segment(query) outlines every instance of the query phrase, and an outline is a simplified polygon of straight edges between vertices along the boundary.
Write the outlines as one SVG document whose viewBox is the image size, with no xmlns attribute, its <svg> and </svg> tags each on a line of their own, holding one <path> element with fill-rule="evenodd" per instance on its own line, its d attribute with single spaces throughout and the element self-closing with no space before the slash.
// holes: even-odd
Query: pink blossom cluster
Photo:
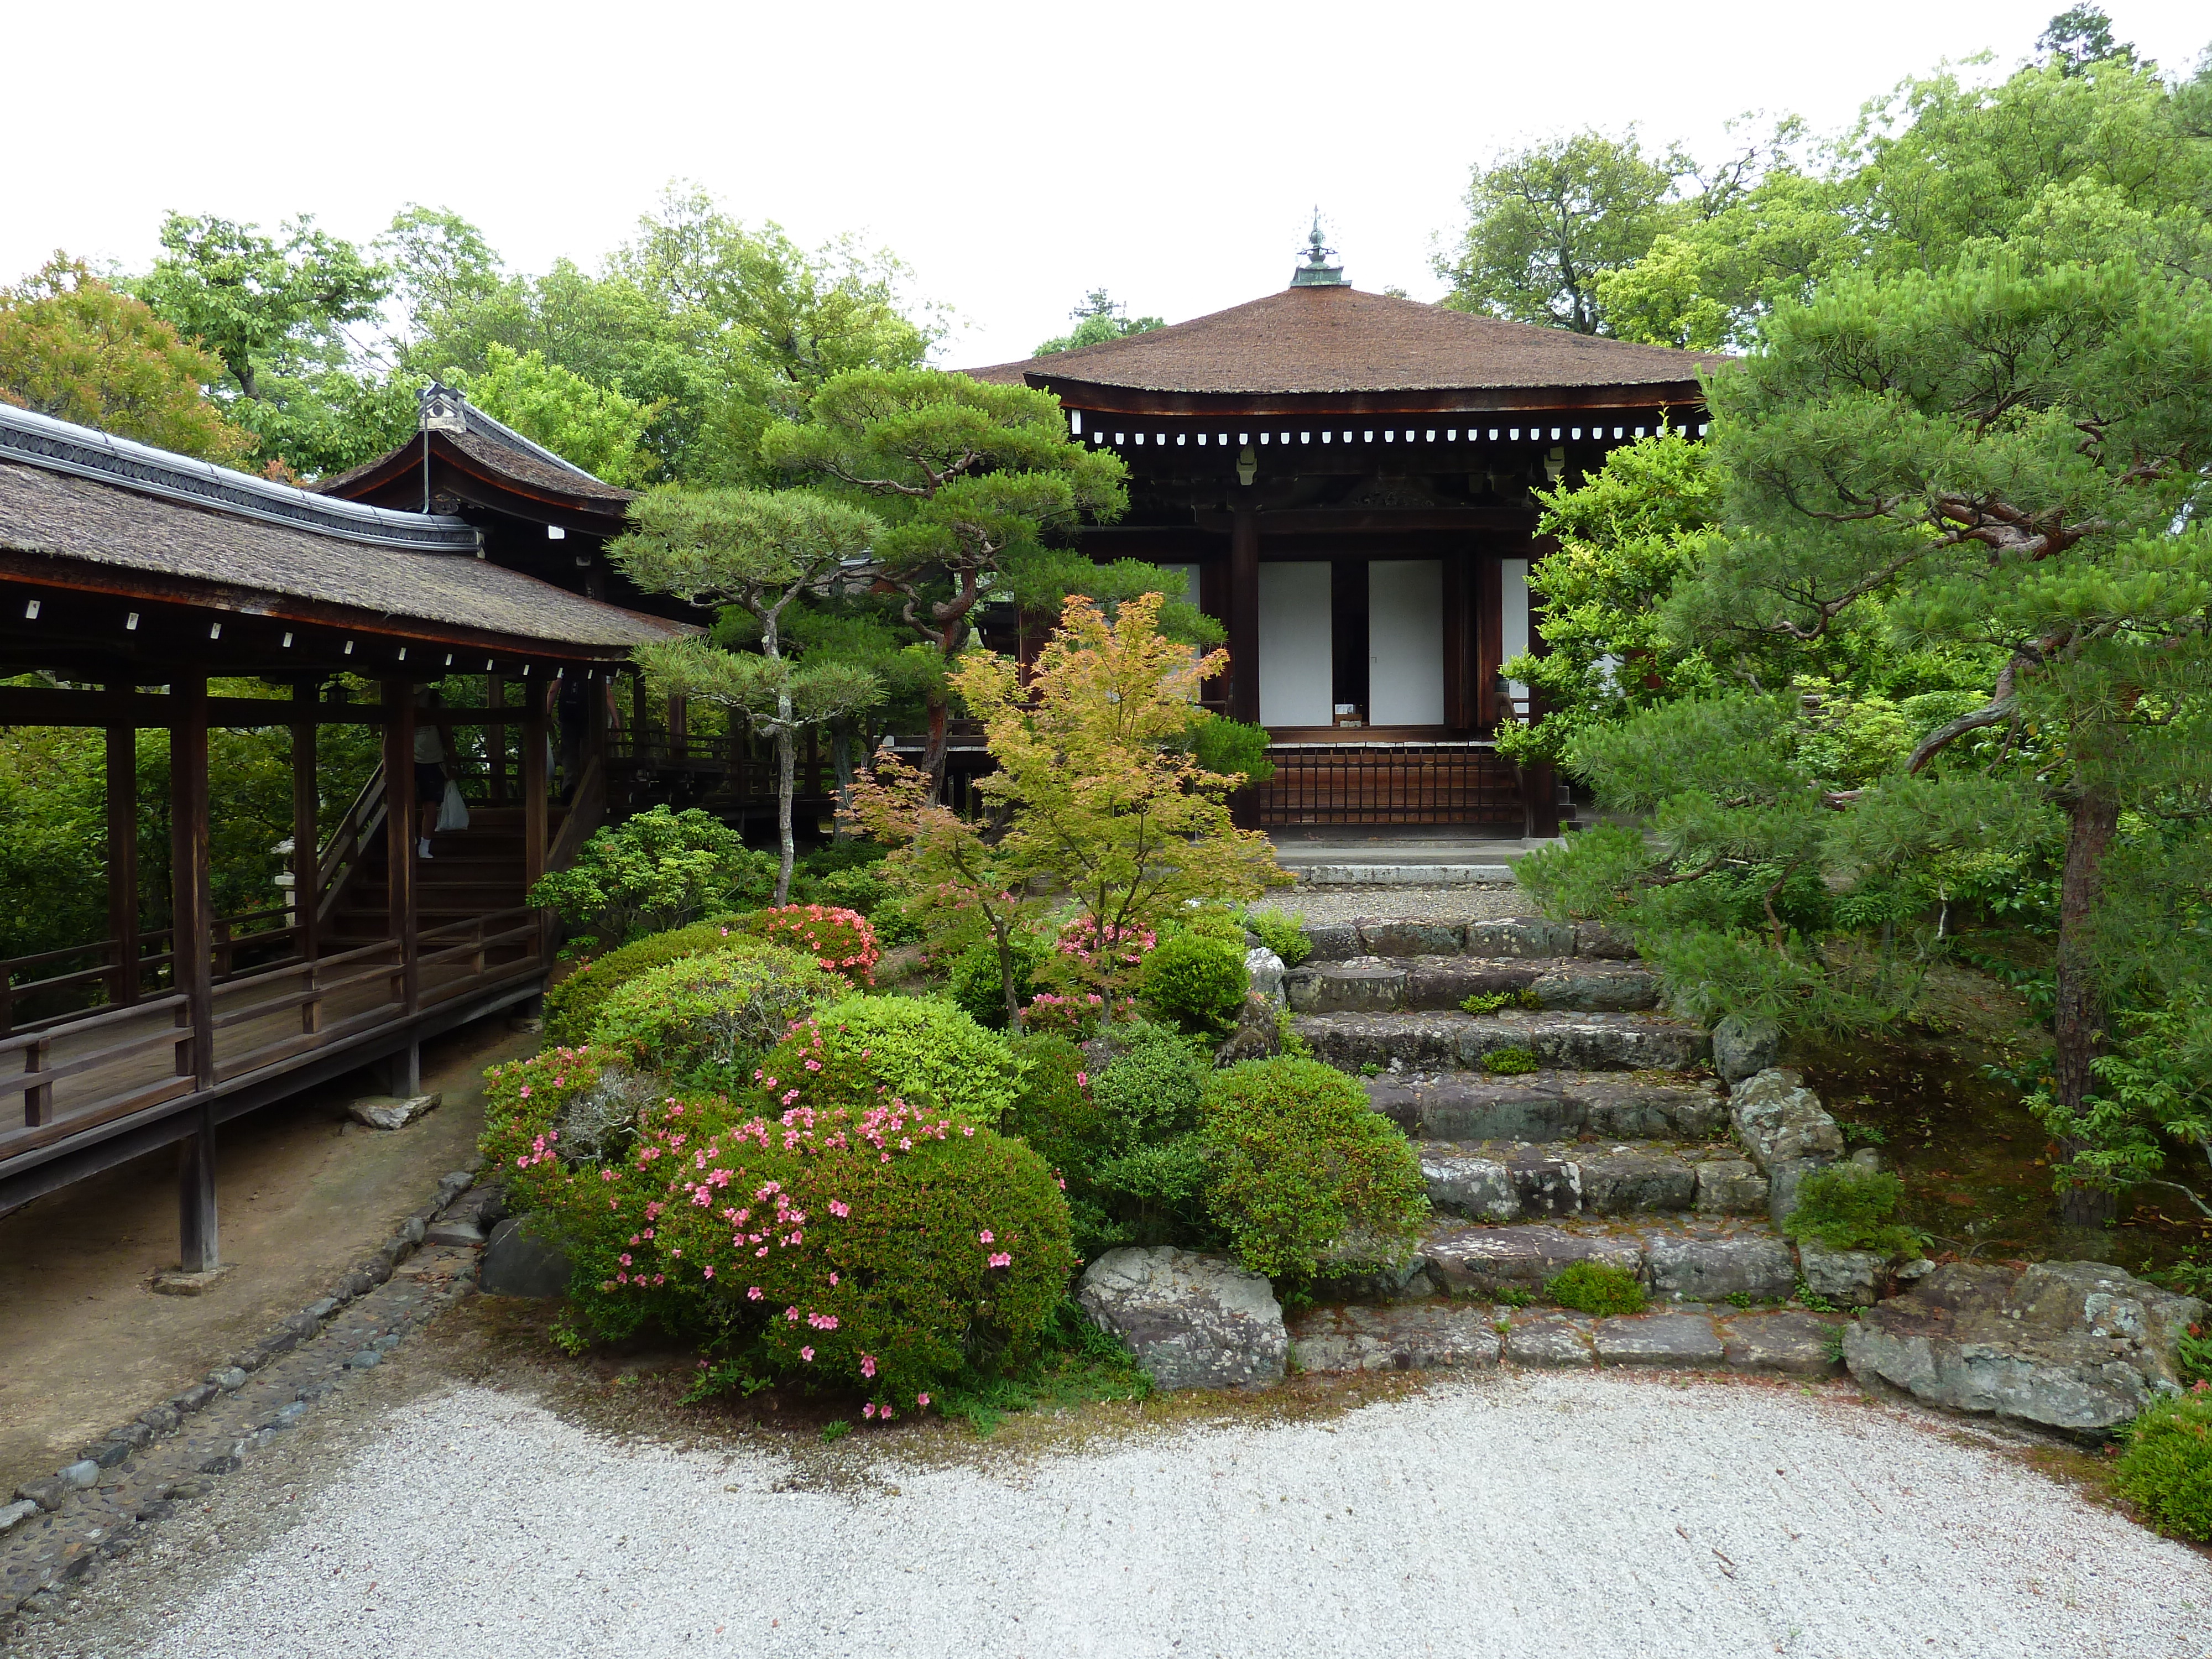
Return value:
<svg viewBox="0 0 2212 1659">
<path fill-rule="evenodd" d="M 842 907 L 793 904 L 761 913 L 757 923 L 764 937 L 792 943 L 814 957 L 820 968 L 858 979 L 864 985 L 873 986 L 873 969 L 881 957 L 871 924 L 861 914 Z"/>
</svg>

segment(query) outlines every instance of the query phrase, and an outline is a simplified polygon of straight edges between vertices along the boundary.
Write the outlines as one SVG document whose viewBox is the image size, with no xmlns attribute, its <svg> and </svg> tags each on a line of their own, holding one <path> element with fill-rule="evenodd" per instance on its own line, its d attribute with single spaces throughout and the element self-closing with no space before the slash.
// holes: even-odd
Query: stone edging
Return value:
<svg viewBox="0 0 2212 1659">
<path fill-rule="evenodd" d="M 441 1178 L 434 1199 L 322 1297 L 287 1317 L 254 1346 L 208 1372 L 204 1379 L 95 1440 L 52 1476 L 24 1483 L 0 1510 L 0 1616 L 48 1611 L 69 1586 L 96 1577 L 103 1563 L 128 1554 L 142 1530 L 206 1495 L 210 1484 L 301 1421 L 314 1402 L 340 1388 L 347 1376 L 369 1370 L 447 1303 L 474 1288 L 481 1217 L 499 1202 L 499 1188 L 477 1187 L 474 1170 L 459 1169 Z M 422 1264 L 404 1274 L 398 1269 L 420 1254 Z"/>
</svg>

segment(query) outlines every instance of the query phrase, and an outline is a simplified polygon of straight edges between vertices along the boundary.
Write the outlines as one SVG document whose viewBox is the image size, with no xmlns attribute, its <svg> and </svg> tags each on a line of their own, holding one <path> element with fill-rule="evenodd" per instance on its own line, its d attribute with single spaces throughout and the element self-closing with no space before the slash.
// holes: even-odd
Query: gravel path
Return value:
<svg viewBox="0 0 2212 1659">
<path fill-rule="evenodd" d="M 2212 1569 L 2202 1557 L 2093 1506 L 1948 1425 L 1832 1392 L 1588 1374 L 1516 1373 L 1446 1383 L 1322 1424 L 1164 1430 L 1096 1451 L 921 1465 L 850 1442 L 846 1477 L 824 1484 L 775 1450 L 692 1451 L 602 1439 L 511 1395 L 455 1385 L 393 1407 L 337 1478 L 300 1494 L 299 1520 L 235 1567 L 209 1565 L 189 1590 L 163 1571 L 159 1633 L 128 1649 L 178 1659 L 280 1659 L 455 1651 L 479 1655 L 959 1656 L 2049 1656 L 2202 1659 L 2212 1644 Z"/>
<path fill-rule="evenodd" d="M 1537 908 L 1533 899 L 1515 884 L 1443 886 L 1389 886 L 1280 890 L 1259 902 L 1255 908 L 1279 910 L 1310 922 L 1339 922 L 1363 919 L 1459 921 L 1535 915 Z"/>
</svg>

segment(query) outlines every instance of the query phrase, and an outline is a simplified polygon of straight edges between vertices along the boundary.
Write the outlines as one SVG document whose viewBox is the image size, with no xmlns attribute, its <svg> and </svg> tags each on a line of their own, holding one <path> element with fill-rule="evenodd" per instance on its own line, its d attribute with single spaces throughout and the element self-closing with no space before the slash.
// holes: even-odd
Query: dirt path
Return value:
<svg viewBox="0 0 2212 1659">
<path fill-rule="evenodd" d="M 70 1460 L 81 1444 L 197 1381 L 211 1366 L 263 1336 L 278 1319 L 325 1293 L 331 1282 L 428 1198 L 440 1175 L 471 1162 L 482 1122 L 481 1072 L 494 1061 L 533 1050 L 538 1038 L 511 1033 L 498 1017 L 424 1046 L 425 1088 L 444 1093 L 441 1109 L 399 1133 L 371 1132 L 345 1119 L 344 1103 L 374 1089 L 347 1079 L 227 1125 L 217 1152 L 222 1256 L 234 1270 L 205 1297 L 155 1297 L 148 1287 L 154 1274 L 178 1261 L 174 1152 L 166 1150 L 29 1205 L 0 1224 L 0 1497 Z"/>
</svg>

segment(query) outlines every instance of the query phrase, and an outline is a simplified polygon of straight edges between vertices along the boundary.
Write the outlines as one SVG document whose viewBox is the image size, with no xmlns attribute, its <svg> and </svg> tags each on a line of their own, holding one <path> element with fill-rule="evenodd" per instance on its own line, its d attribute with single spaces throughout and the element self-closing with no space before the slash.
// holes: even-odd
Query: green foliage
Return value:
<svg viewBox="0 0 2212 1659">
<path fill-rule="evenodd" d="M 1800 1184 L 1796 1205 L 1782 1223 L 1784 1234 L 1793 1238 L 1814 1238 L 1833 1249 L 1874 1251 L 1886 1255 L 1920 1255 L 1917 1235 L 1893 1220 L 1905 1188 L 1898 1176 L 1846 1162 L 1808 1172 Z"/>
<path fill-rule="evenodd" d="M 1248 1267 L 1273 1278 L 1308 1278 L 1326 1259 L 1334 1271 L 1358 1265 L 1395 1266 L 1406 1260 L 1430 1211 L 1416 1153 L 1396 1127 L 1369 1108 L 1364 1091 L 1332 1067 L 1310 1060 L 1279 1058 L 1242 1062 L 1209 1078 L 1201 1103 L 1201 1134 L 1212 1168 L 1206 1204 Z"/>
<path fill-rule="evenodd" d="M 1540 1068 L 1540 1060 L 1534 1051 L 1525 1047 L 1511 1046 L 1492 1050 L 1482 1056 L 1482 1068 L 1492 1075 L 1516 1075 L 1531 1073 Z"/>
<path fill-rule="evenodd" d="M 1042 1409 L 1062 1410 L 1093 1401 L 1144 1401 L 1153 1392 L 1153 1381 L 1124 1343 L 1096 1325 L 1073 1298 L 1064 1298 L 1044 1328 L 1038 1354 L 1026 1367 L 987 1377 L 971 1373 L 947 1387 L 935 1403 L 945 1416 L 966 1420 L 979 1436 L 989 1437 L 1009 1414 Z"/>
<path fill-rule="evenodd" d="M 1542 1002 L 1532 988 L 1525 988 L 1518 991 L 1503 991 L 1487 994 L 1472 994 L 1459 1005 L 1462 1012 L 1477 1016 L 1493 1014 L 1508 1006 L 1532 1009 L 1540 1008 Z"/>
<path fill-rule="evenodd" d="M 573 925 L 590 929 L 592 941 L 607 945 L 629 942 L 683 926 L 708 912 L 727 910 L 766 895 L 769 881 L 766 856 L 747 849 L 736 832 L 699 808 L 675 811 L 659 805 L 597 831 L 586 841 L 572 868 L 547 874 L 530 890 L 528 903 L 556 908 Z"/>
<path fill-rule="evenodd" d="M 1238 943 L 1188 931 L 1165 939 L 1146 956 L 1141 974 L 1142 994 L 1152 1006 L 1190 1033 L 1221 1033 L 1234 1026 L 1250 983 L 1244 962 L 1240 928 Z"/>
<path fill-rule="evenodd" d="M 2162 1529 L 2203 1542 L 2212 1541 L 2212 1395 L 2199 1391 L 2154 1400 L 2124 1432 L 2125 1448 L 2114 1468 L 2114 1486 L 2120 1494 L 2142 1507 L 2147 1516 Z"/>
<path fill-rule="evenodd" d="M 1601 1317 L 1641 1314 L 1648 1304 L 1644 1287 L 1633 1272 L 1617 1265 L 1593 1261 L 1575 1261 L 1546 1282 L 1545 1293 L 1561 1306 Z"/>
<path fill-rule="evenodd" d="M 996 940 L 984 938 L 969 947 L 954 962 L 948 979 L 947 994 L 955 1003 L 983 1026 L 1003 1030 L 1008 1024 L 1000 958 Z M 1052 954 L 1048 944 L 1027 931 L 1012 935 L 1011 942 L 1015 967 L 1013 983 L 1017 1004 L 1024 1006 L 1038 988 L 1038 975 Z"/>
<path fill-rule="evenodd" d="M 550 361 L 537 348 L 520 354 L 496 341 L 487 345 L 485 369 L 463 380 L 462 388 L 475 406 L 606 483 L 627 488 L 647 482 L 653 464 L 638 448 L 640 438 L 654 411 Z"/>
<path fill-rule="evenodd" d="M 1244 926 L 1281 960 L 1286 969 L 1301 965 L 1311 954 L 1312 944 L 1300 921 L 1280 912 L 1267 910 L 1249 910 L 1243 916 Z"/>
<path fill-rule="evenodd" d="M 1504 1287 L 1493 1292 L 1493 1300 L 1498 1304 L 1518 1310 L 1531 1306 L 1535 1300 L 1535 1293 L 1528 1290 L 1516 1287 Z M 1502 1331 L 1505 1327 L 1505 1322 L 1501 1321 L 1498 1327 Z"/>
<path fill-rule="evenodd" d="M 748 952 L 716 951 L 653 967 L 612 991 L 601 1003 L 591 1035 L 593 1048 L 629 1054 L 638 1064 L 692 1086 L 740 1091 L 750 1079 L 755 1064 L 796 1020 L 844 988 L 843 981 L 799 953 L 773 945 Z"/>
<path fill-rule="evenodd" d="M 1273 738 L 1266 728 L 1200 710 L 1188 728 L 1185 738 L 1194 761 L 1201 770 L 1218 775 L 1241 776 L 1247 785 L 1266 782 L 1273 776 L 1276 767 L 1267 753 Z M 1163 632 L 1170 632 L 1168 608 L 1164 606 L 1162 615 Z"/>
<path fill-rule="evenodd" d="M 1020 1074 L 1006 1038 L 978 1024 L 954 1005 L 941 999 L 862 995 L 848 997 L 820 1009 L 778 1042 L 761 1061 L 761 1086 L 784 1108 L 820 1109 L 831 1102 L 867 1105 L 902 1103 L 908 1109 L 944 1113 L 966 1126 L 994 1125 L 1018 1097 Z"/>
<path fill-rule="evenodd" d="M 586 1043 L 605 1000 L 616 990 L 648 971 L 672 962 L 719 951 L 755 953 L 763 946 L 737 926 L 736 916 L 721 916 L 645 938 L 582 962 L 544 994 L 544 1014 L 546 1037 L 550 1042 L 574 1046 Z"/>
<path fill-rule="evenodd" d="M 2054 1165 L 2053 1176 L 2062 1188 L 2069 1184 L 2110 1191 L 2143 1182 L 2178 1188 L 2203 1204 L 2207 1195 L 2162 1178 L 2170 1144 L 2212 1146 L 2212 1005 L 2204 1000 L 2212 986 L 2211 978 L 2197 981 L 2168 1005 L 2123 1016 L 2112 1047 L 2091 1062 L 2097 1085 L 2077 1109 L 2068 1110 L 2048 1091 L 2033 1100 L 2045 1127 L 2076 1152 Z"/>
<path fill-rule="evenodd" d="M 1112 301 L 1104 288 L 1088 292 L 1083 303 L 1068 313 L 1076 325 L 1068 334 L 1049 339 L 1036 346 L 1032 356 L 1042 357 L 1144 332 L 1164 326 L 1164 319 L 1156 316 L 1128 318 L 1126 306 Z"/>
<path fill-rule="evenodd" d="M 13 288 L 0 289 L 0 402 L 224 465 L 244 464 L 256 446 L 253 434 L 231 423 L 206 392 L 224 373 L 216 360 L 180 338 L 175 327 L 134 296 L 118 292 L 80 262 L 58 256 Z"/>
<path fill-rule="evenodd" d="M 873 986 L 873 971 L 880 955 L 873 931 L 865 917 L 854 911 L 817 904 L 790 904 L 758 910 L 741 919 L 745 931 L 798 952 L 827 972 L 836 974 L 856 988 Z"/>
<path fill-rule="evenodd" d="M 1075 1151 L 1089 1154 L 1062 1165 L 1071 1205 L 1092 1232 L 1085 1255 L 1121 1244 L 1204 1243 L 1216 1237 L 1206 1213 L 1206 1152 L 1197 1132 L 1200 1104 L 1212 1068 L 1202 1044 L 1170 1030 L 1139 1021 L 1115 1026 L 1101 1042 L 1109 1054 L 1101 1070 L 1088 1074 L 1087 1085 L 1098 1126 Z"/>
</svg>

